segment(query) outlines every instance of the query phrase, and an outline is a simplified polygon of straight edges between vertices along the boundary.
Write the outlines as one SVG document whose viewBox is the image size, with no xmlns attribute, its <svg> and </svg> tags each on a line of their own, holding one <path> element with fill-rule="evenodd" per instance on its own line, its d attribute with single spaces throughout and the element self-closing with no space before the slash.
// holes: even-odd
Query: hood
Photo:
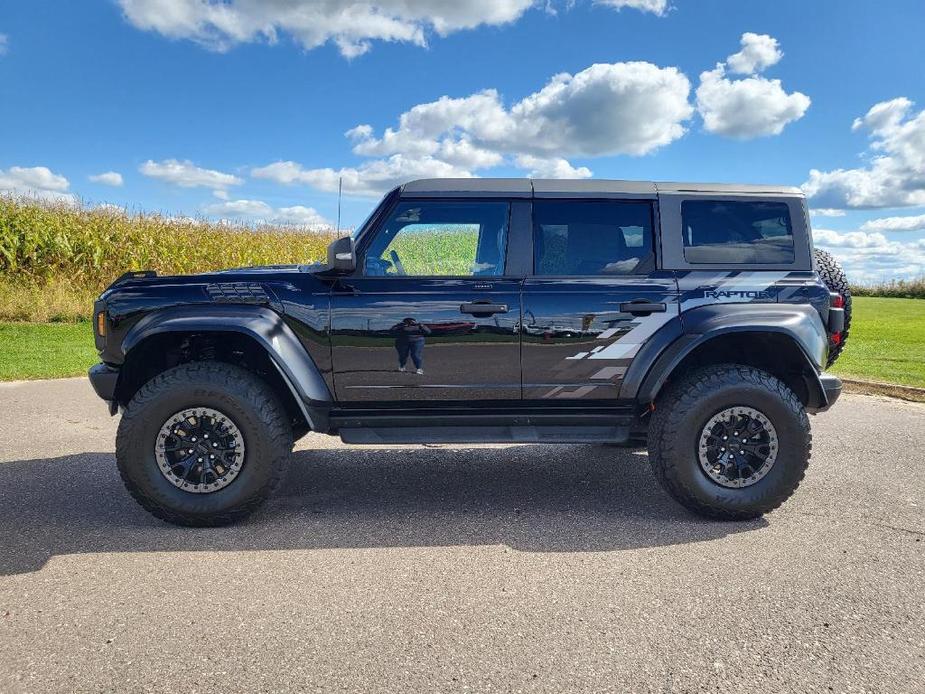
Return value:
<svg viewBox="0 0 925 694">
<path fill-rule="evenodd" d="M 270 279 L 267 275 L 281 276 L 296 273 L 306 273 L 313 274 L 324 271 L 328 266 L 323 263 L 311 264 L 286 264 L 259 266 L 248 266 L 196 273 L 179 275 L 159 275 L 153 270 L 132 271 L 124 273 L 107 287 L 107 291 L 121 286 L 156 284 L 167 282 L 191 283 L 207 281 L 214 277 L 216 281 L 227 281 L 235 276 L 245 280 L 257 281 Z"/>
<path fill-rule="evenodd" d="M 203 274 L 221 274 L 235 273 L 252 274 L 296 272 L 316 272 L 326 267 L 319 262 L 314 264 L 287 264 L 256 266 L 248 266 L 226 269 Z"/>
</svg>

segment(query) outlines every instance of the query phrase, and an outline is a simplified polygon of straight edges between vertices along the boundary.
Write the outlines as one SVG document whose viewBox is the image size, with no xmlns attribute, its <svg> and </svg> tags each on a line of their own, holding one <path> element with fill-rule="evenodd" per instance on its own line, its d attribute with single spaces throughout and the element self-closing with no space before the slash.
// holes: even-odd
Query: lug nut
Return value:
<svg viewBox="0 0 925 694">
<path fill-rule="evenodd" d="M 196 437 L 192 437 L 192 441 L 195 442 L 197 441 L 197 438 Z"/>
</svg>

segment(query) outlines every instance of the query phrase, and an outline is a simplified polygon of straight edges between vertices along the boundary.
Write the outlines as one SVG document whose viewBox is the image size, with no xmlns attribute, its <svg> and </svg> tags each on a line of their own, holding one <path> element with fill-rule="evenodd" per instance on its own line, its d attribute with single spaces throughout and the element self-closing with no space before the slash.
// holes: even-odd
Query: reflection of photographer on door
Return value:
<svg viewBox="0 0 925 694">
<path fill-rule="evenodd" d="M 410 317 L 407 317 L 391 328 L 392 332 L 396 333 L 395 347 L 398 354 L 399 366 L 399 371 L 404 373 L 409 355 L 410 356 L 418 374 L 423 374 L 422 363 L 423 349 L 425 342 L 425 336 L 431 334 L 431 329 Z"/>
</svg>

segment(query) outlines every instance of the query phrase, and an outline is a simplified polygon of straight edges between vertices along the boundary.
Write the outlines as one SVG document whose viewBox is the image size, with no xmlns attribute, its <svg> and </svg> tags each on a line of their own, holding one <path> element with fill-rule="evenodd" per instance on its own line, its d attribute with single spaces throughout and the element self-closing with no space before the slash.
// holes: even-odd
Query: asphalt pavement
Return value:
<svg viewBox="0 0 925 694">
<path fill-rule="evenodd" d="M 0 384 L 0 692 L 145 691 L 250 692 L 315 691 L 396 692 L 570 691 L 923 692 L 925 673 L 925 406 L 869 396 L 844 395 L 832 412 L 813 418 L 814 453 L 806 479 L 794 497 L 775 513 L 752 523 L 716 523 L 691 516 L 656 487 L 643 452 L 598 446 L 345 446 L 335 439 L 311 435 L 299 442 L 284 488 L 272 504 L 240 526 L 209 530 L 172 528 L 148 515 L 127 496 L 114 466 L 113 443 L 116 424 L 82 378 L 56 381 Z"/>
</svg>

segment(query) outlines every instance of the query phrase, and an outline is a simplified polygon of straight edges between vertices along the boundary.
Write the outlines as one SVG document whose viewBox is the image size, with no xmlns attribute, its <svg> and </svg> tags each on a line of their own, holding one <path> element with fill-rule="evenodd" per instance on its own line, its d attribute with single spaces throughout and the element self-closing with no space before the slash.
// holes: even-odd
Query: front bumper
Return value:
<svg viewBox="0 0 925 694">
<path fill-rule="evenodd" d="M 109 406 L 110 414 L 114 415 L 118 408 L 118 404 L 115 399 L 115 393 L 119 374 L 119 370 L 104 363 L 100 363 L 95 365 L 89 369 L 88 375 L 92 386 L 99 397 L 106 401 Z"/>
</svg>

